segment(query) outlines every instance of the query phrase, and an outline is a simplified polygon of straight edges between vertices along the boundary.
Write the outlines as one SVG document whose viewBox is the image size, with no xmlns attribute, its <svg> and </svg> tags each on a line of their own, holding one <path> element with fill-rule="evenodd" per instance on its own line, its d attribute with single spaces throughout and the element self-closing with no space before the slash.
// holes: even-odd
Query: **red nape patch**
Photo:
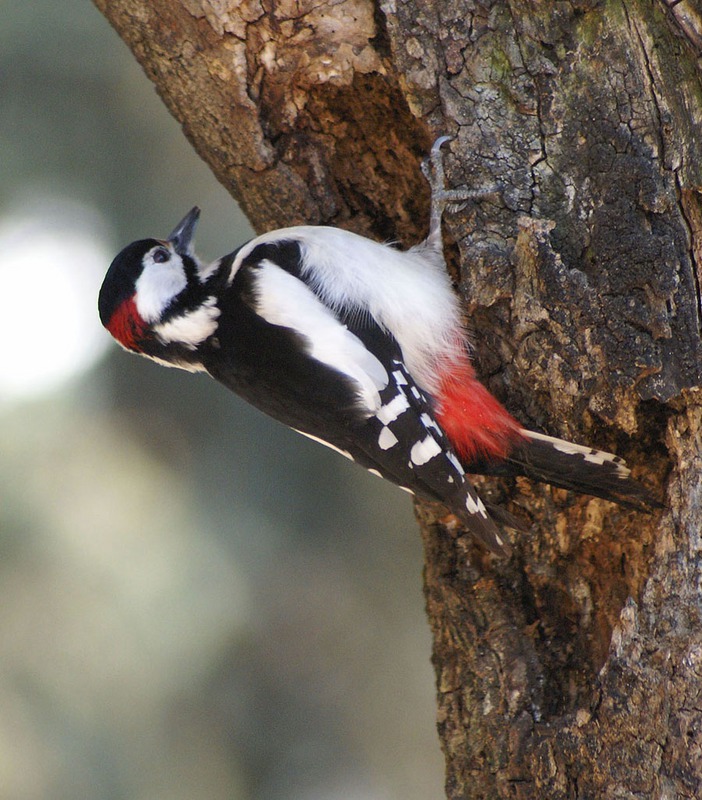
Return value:
<svg viewBox="0 0 702 800">
<path fill-rule="evenodd" d="M 473 367 L 467 360 L 454 365 L 441 377 L 438 399 L 437 419 L 461 459 L 468 463 L 480 459 L 504 459 L 521 435 L 522 427 L 476 378 Z"/>
<path fill-rule="evenodd" d="M 140 343 L 145 339 L 148 326 L 137 311 L 134 295 L 120 304 L 113 313 L 106 327 L 112 336 L 125 348 L 137 352 L 141 351 Z"/>
</svg>

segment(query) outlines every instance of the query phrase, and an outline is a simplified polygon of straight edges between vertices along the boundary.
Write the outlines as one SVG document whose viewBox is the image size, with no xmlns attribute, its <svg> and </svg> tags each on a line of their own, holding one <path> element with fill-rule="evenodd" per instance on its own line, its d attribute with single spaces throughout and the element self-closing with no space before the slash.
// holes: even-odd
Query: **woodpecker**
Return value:
<svg viewBox="0 0 702 800">
<path fill-rule="evenodd" d="M 432 189 L 429 235 L 422 243 L 404 251 L 335 227 L 296 226 L 265 233 L 209 264 L 198 259 L 192 244 L 200 209 L 193 208 L 166 239 L 142 239 L 127 246 L 114 258 L 101 287 L 98 305 L 101 322 L 123 348 L 167 366 L 206 373 L 267 414 L 303 434 L 326 445 L 414 495 L 443 503 L 491 552 L 508 556 L 511 547 L 499 523 L 519 527 L 511 514 L 484 504 L 468 477 L 472 474 L 519 475 L 611 500 L 641 511 L 654 503 L 646 489 L 632 478 L 624 461 L 615 455 L 527 430 L 479 383 L 471 362 L 459 299 L 452 289 L 443 258 L 441 223 L 447 205 L 477 200 L 498 190 L 446 189 L 441 148 L 449 137 L 438 138 L 422 167 Z"/>
</svg>

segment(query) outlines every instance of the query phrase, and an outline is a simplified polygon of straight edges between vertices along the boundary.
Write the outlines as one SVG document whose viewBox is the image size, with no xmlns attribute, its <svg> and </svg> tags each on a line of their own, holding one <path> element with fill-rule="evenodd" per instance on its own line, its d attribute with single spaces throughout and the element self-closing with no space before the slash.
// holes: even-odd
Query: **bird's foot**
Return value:
<svg viewBox="0 0 702 800">
<path fill-rule="evenodd" d="M 421 163 L 421 168 L 430 186 L 431 192 L 431 204 L 429 233 L 425 241 L 427 245 L 442 250 L 441 224 L 444 211 L 449 207 L 454 207 L 458 211 L 468 202 L 497 196 L 502 192 L 501 187 L 497 186 L 483 189 L 471 189 L 467 187 L 462 187 L 451 189 L 447 188 L 441 147 L 453 138 L 449 136 L 440 136 L 434 143 L 427 158 Z"/>
</svg>

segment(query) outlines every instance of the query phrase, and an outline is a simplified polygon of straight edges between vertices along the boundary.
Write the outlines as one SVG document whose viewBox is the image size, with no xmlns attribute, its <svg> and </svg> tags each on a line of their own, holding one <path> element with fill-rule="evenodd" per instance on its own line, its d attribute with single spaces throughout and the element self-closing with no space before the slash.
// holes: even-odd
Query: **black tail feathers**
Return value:
<svg viewBox="0 0 702 800">
<path fill-rule="evenodd" d="M 662 505 L 645 487 L 633 478 L 623 459 L 613 454 L 575 444 L 539 433 L 523 430 L 524 440 L 513 449 L 506 461 L 493 465 L 487 465 L 484 471 L 488 474 L 509 476 L 520 475 L 559 487 L 599 497 L 639 511 L 647 511 Z"/>
</svg>

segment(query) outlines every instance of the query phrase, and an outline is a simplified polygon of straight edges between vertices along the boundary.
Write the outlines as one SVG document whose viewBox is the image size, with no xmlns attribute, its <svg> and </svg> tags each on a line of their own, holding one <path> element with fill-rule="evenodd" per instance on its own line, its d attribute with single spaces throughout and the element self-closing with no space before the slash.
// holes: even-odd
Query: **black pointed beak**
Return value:
<svg viewBox="0 0 702 800">
<path fill-rule="evenodd" d="M 192 255 L 192 244 L 195 230 L 200 214 L 200 209 L 196 206 L 191 209 L 175 228 L 168 238 L 168 242 L 172 245 L 176 253 L 180 255 Z"/>
</svg>

